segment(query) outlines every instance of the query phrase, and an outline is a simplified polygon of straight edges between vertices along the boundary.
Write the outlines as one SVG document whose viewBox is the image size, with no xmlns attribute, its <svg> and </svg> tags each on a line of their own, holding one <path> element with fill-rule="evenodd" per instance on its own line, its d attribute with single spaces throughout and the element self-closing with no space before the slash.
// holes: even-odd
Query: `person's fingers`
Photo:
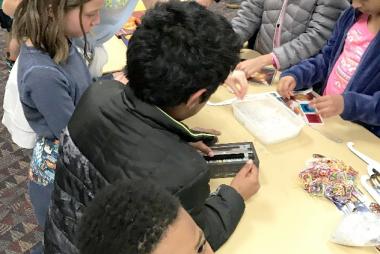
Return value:
<svg viewBox="0 0 380 254">
<path fill-rule="evenodd" d="M 256 71 L 254 68 L 255 64 L 254 60 L 252 59 L 248 59 L 250 60 L 246 60 L 239 63 L 236 68 L 238 70 L 240 70 L 244 72 L 247 79 L 251 77 Z"/>
<path fill-rule="evenodd" d="M 191 129 L 195 131 L 207 133 L 215 135 L 221 135 L 221 132 L 217 130 L 209 128 L 195 127 Z"/>
<path fill-rule="evenodd" d="M 313 100 L 309 102 L 309 106 L 311 106 L 311 107 L 316 109 L 316 99 L 314 98 Z"/>
<path fill-rule="evenodd" d="M 206 155 L 212 157 L 214 154 L 211 148 L 209 147 L 201 141 L 197 142 L 190 143 L 191 147 L 192 145 L 193 147 L 201 152 Z"/>
<path fill-rule="evenodd" d="M 125 75 L 124 72 L 120 72 L 122 71 L 113 73 L 113 76 L 114 80 L 118 81 L 124 84 L 127 84 L 128 83 L 128 79 Z"/>
<path fill-rule="evenodd" d="M 231 75 L 235 81 L 239 83 L 240 84 L 248 84 L 248 82 L 245 76 L 245 73 L 242 71 L 238 70 L 234 70 L 232 74 Z"/>
<path fill-rule="evenodd" d="M 259 171 L 255 164 L 253 164 L 249 173 L 250 176 L 256 179 L 258 179 L 259 173 Z"/>
<path fill-rule="evenodd" d="M 242 75 L 244 76 L 237 76 L 236 78 L 237 84 L 238 84 L 240 89 L 238 89 L 238 93 L 236 95 L 238 98 L 243 99 L 247 92 L 248 88 L 249 85 L 244 73 L 242 71 Z"/>
<path fill-rule="evenodd" d="M 290 97 L 290 88 L 289 90 L 290 85 L 290 81 L 289 81 L 285 79 L 286 80 L 281 80 L 280 84 L 278 85 L 278 89 L 277 89 L 279 94 L 283 97 L 288 98 Z"/>
<path fill-rule="evenodd" d="M 288 79 L 286 81 L 285 79 L 285 84 L 286 90 L 290 90 L 292 86 L 292 81 Z"/>
<path fill-rule="evenodd" d="M 227 85 L 231 93 L 235 94 L 237 96 L 239 94 L 239 90 L 235 82 L 231 82 L 233 83 L 228 83 Z"/>
<path fill-rule="evenodd" d="M 238 86 L 240 87 L 237 87 L 237 91 L 235 92 L 235 96 L 240 99 L 243 99 L 245 95 L 244 88 L 242 86 Z"/>
<path fill-rule="evenodd" d="M 290 89 L 289 91 L 288 89 L 287 96 L 286 98 L 289 99 L 293 96 L 294 96 L 294 94 L 293 89 Z"/>
<path fill-rule="evenodd" d="M 336 100 L 336 97 L 328 96 L 321 96 L 319 97 L 314 99 L 313 102 L 317 105 L 328 105 L 332 106 L 334 104 L 334 100 Z"/>
<path fill-rule="evenodd" d="M 322 106 L 316 111 L 324 118 L 328 118 L 332 116 L 336 115 L 336 109 L 335 111 L 334 107 L 330 106 Z"/>
<path fill-rule="evenodd" d="M 286 92 L 286 98 L 289 99 L 290 99 L 290 97 L 294 95 L 293 90 L 294 90 L 294 86 L 292 80 L 287 80 L 286 83 L 286 88 L 285 86 Z"/>
<path fill-rule="evenodd" d="M 235 68 L 237 70 L 241 70 L 241 68 L 243 64 L 244 61 L 243 61 L 238 64 L 237 65 Z"/>
<path fill-rule="evenodd" d="M 243 99 L 247 93 L 248 89 L 248 82 L 246 82 L 242 84 L 241 87 L 240 92 L 238 96 L 239 99 Z"/>
<path fill-rule="evenodd" d="M 318 111 L 318 113 L 324 118 L 328 118 L 332 116 L 333 116 L 333 111 L 332 113 L 331 109 L 327 108 L 325 108 Z"/>
<path fill-rule="evenodd" d="M 240 175 L 245 177 L 250 174 L 251 170 L 254 165 L 252 160 L 248 160 L 244 166 L 242 167 L 238 173 Z"/>
<path fill-rule="evenodd" d="M 261 66 L 255 65 L 257 66 L 251 66 L 247 71 L 248 75 L 250 78 L 255 76 L 256 73 L 261 71 L 262 67 L 261 69 Z"/>
<path fill-rule="evenodd" d="M 246 79 L 249 79 L 250 77 L 249 72 L 249 68 L 244 66 L 244 68 L 243 66 L 240 70 L 244 72 Z"/>
<path fill-rule="evenodd" d="M 208 0 L 197 0 L 196 2 L 201 5 L 202 5 L 207 8 L 212 4 L 212 1 Z"/>
<path fill-rule="evenodd" d="M 245 71 L 249 65 L 249 61 L 248 63 L 249 60 L 247 60 L 240 62 L 236 67 L 236 68 L 234 69 L 244 71 L 245 73 Z"/>
<path fill-rule="evenodd" d="M 230 92 L 235 94 L 238 98 L 243 99 L 248 89 L 248 82 L 246 78 L 245 73 L 241 70 L 234 70 L 227 78 L 224 83 L 226 84 L 228 89 Z"/>
<path fill-rule="evenodd" d="M 283 82 L 280 80 L 279 84 L 278 84 L 276 89 L 279 94 L 282 95 L 283 91 L 284 93 Z"/>
<path fill-rule="evenodd" d="M 209 156 L 213 156 L 213 152 L 212 149 L 202 142 L 200 142 L 199 145 L 199 150 L 205 154 Z"/>
<path fill-rule="evenodd" d="M 289 81 L 285 80 L 282 85 L 282 91 L 287 97 L 288 95 L 290 90 L 289 89 L 289 85 L 290 87 Z"/>
<path fill-rule="evenodd" d="M 319 96 L 321 97 L 314 98 L 313 101 L 316 105 L 317 104 L 323 103 L 329 101 L 329 97 L 325 96 Z"/>
<path fill-rule="evenodd" d="M 319 98 L 314 99 L 311 103 L 310 101 L 310 106 L 316 109 L 316 110 L 322 117 L 327 118 L 333 116 L 334 116 L 334 108 L 331 100 L 328 98 L 319 97 Z"/>
<path fill-rule="evenodd" d="M 319 112 L 324 111 L 326 109 L 331 108 L 332 105 L 330 101 L 323 101 L 319 102 L 317 100 L 314 104 L 314 108 Z"/>
</svg>

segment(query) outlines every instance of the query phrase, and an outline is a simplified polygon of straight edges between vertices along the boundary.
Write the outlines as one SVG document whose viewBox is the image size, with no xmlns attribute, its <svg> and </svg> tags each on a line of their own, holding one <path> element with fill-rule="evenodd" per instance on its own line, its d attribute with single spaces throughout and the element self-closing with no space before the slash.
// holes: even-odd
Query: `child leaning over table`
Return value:
<svg viewBox="0 0 380 254">
<path fill-rule="evenodd" d="M 380 0 L 352 0 L 352 7 L 345 11 L 338 21 L 331 37 L 326 45 L 318 55 L 303 61 L 297 65 L 282 73 L 280 81 L 277 89 L 280 95 L 287 98 L 291 96 L 293 90 L 300 90 L 313 87 L 324 95 L 314 100 L 310 103 L 325 118 L 339 115 L 344 119 L 359 123 L 379 137 L 380 137 L 380 57 L 378 51 L 380 47 Z"/>
<path fill-rule="evenodd" d="M 58 156 L 59 137 L 62 129 L 66 126 L 82 94 L 91 85 L 91 79 L 89 71 L 82 58 L 72 42 L 72 38 L 84 36 L 100 21 L 99 12 L 103 5 L 103 0 L 70 0 L 60 1 L 38 0 L 28 0 L 20 3 L 16 10 L 13 27 L 15 35 L 21 46 L 18 61 L 18 68 L 17 77 L 19 94 L 25 117 L 28 122 L 37 135 L 37 140 L 33 150 L 30 167 L 30 180 L 28 184 L 28 190 L 33 208 L 39 225 L 44 227 L 51 196 L 55 174 L 56 163 Z M 42 249 L 35 249 L 35 253 L 42 253 Z"/>
</svg>

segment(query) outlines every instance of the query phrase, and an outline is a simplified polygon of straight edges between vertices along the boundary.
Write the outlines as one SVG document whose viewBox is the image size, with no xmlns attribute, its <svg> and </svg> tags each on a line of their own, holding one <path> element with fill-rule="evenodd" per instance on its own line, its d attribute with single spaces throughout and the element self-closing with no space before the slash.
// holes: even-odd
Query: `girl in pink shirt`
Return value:
<svg viewBox="0 0 380 254">
<path fill-rule="evenodd" d="M 368 27 L 368 14 L 362 14 L 359 19 L 349 31 L 346 38 L 345 43 L 344 49 L 338 60 L 335 65 L 328 79 L 327 85 L 324 92 L 324 95 L 339 95 L 343 93 L 349 81 L 355 72 L 360 62 L 362 57 L 368 46 L 375 36 L 375 33 L 371 32 Z"/>
<path fill-rule="evenodd" d="M 323 95 L 309 103 L 325 118 L 339 115 L 344 119 L 360 123 L 380 137 L 380 103 L 379 62 L 380 58 L 378 51 L 380 40 L 380 0 L 352 0 L 352 7 L 345 12 L 339 20 L 331 38 L 319 54 L 300 63 L 282 73 L 277 89 L 280 95 L 286 98 L 290 97 L 295 89 L 299 90 L 322 85 Z"/>
</svg>

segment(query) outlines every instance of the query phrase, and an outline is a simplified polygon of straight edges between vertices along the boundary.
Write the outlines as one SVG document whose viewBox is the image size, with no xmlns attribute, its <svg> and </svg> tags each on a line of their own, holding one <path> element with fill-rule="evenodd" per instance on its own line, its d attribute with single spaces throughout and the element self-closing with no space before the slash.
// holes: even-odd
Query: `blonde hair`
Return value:
<svg viewBox="0 0 380 254">
<path fill-rule="evenodd" d="M 78 7 L 80 8 L 80 23 L 85 41 L 84 53 L 85 57 L 87 56 L 86 52 L 87 42 L 82 23 L 82 19 L 83 5 L 90 0 L 22 0 L 16 10 L 12 29 L 14 35 L 20 43 L 24 43 L 28 39 L 30 39 L 34 47 L 39 49 L 48 53 L 53 60 L 58 64 L 66 61 L 69 53 L 69 44 L 64 32 L 64 17 L 67 12 Z"/>
</svg>

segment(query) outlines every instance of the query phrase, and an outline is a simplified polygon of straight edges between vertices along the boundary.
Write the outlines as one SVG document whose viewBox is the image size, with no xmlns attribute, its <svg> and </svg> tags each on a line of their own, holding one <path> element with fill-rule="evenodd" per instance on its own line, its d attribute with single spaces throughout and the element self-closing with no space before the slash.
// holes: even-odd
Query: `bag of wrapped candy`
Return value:
<svg viewBox="0 0 380 254">
<path fill-rule="evenodd" d="M 372 212 L 356 212 L 354 213 L 350 213 L 345 215 L 330 238 L 330 242 L 331 241 L 338 244 L 350 246 L 380 246 L 380 214 Z"/>
</svg>

